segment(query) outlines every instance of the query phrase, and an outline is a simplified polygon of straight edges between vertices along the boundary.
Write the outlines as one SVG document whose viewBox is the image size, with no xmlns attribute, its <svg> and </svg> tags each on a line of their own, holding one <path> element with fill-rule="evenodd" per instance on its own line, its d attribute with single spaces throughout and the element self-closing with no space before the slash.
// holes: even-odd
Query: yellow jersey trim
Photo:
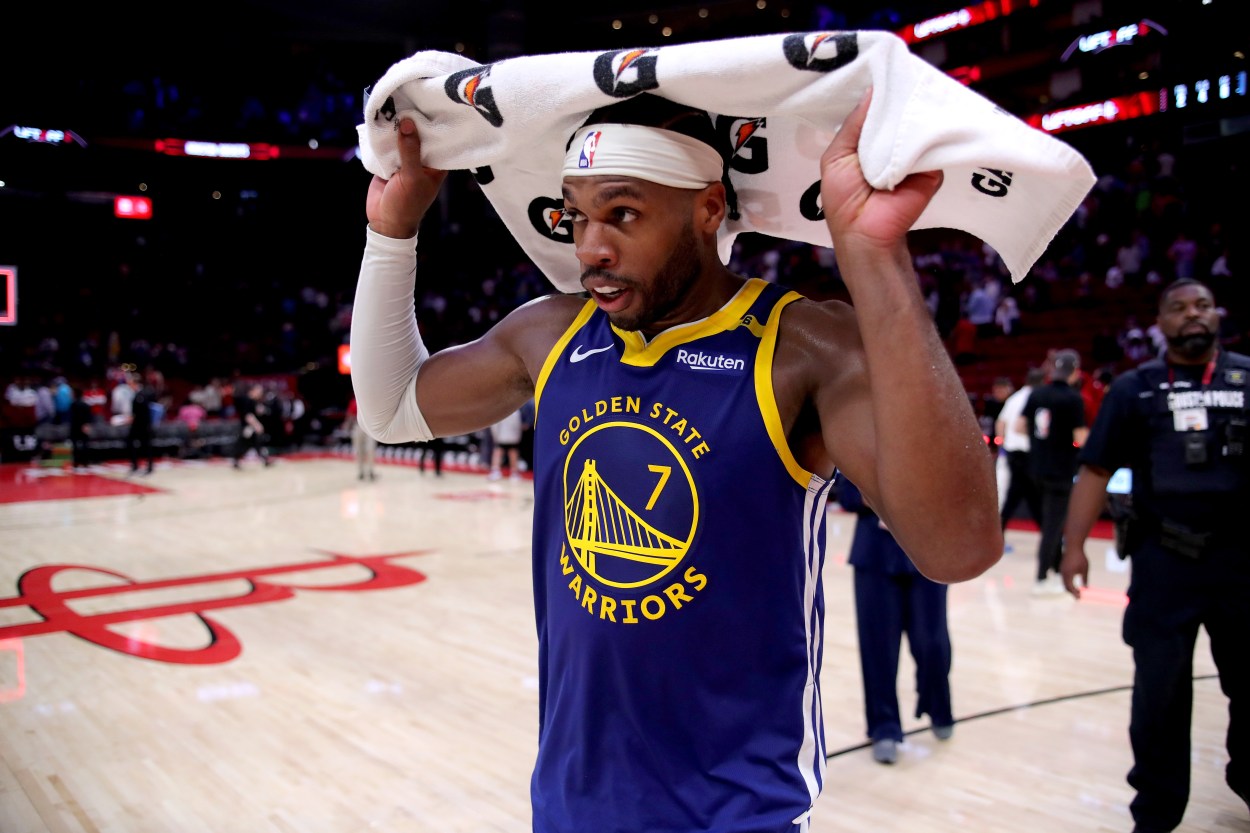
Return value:
<svg viewBox="0 0 1250 833">
<path fill-rule="evenodd" d="M 624 331 L 612 326 L 613 332 L 623 340 L 625 348 L 620 363 L 640 367 L 653 366 L 667 351 L 707 335 L 725 331 L 736 326 L 767 285 L 762 279 L 751 278 L 741 287 L 732 299 L 716 312 L 706 318 L 671 328 L 659 334 L 649 344 L 639 332 Z"/>
<path fill-rule="evenodd" d="M 784 431 L 775 396 L 772 370 L 779 330 L 779 323 L 783 309 L 791 303 L 802 298 L 799 293 L 791 291 L 784 295 L 771 310 L 757 354 L 754 371 L 757 403 L 768 434 L 781 460 L 795 481 L 803 488 L 808 488 L 814 478 L 823 479 L 802 467 L 793 454 Z"/>
<path fill-rule="evenodd" d="M 587 300 L 575 318 L 554 345 L 545 360 L 535 385 L 535 392 L 534 396 L 535 408 L 534 419 L 537 424 L 537 415 L 543 389 L 552 371 L 569 343 L 580 329 L 586 324 L 597 308 L 596 303 L 592 300 Z"/>
</svg>

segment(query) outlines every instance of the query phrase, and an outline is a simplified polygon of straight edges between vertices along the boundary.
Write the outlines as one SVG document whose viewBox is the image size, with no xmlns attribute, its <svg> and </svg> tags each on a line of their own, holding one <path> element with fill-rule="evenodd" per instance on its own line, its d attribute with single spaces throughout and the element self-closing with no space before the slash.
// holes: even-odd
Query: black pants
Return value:
<svg viewBox="0 0 1250 833">
<path fill-rule="evenodd" d="M 1002 529 L 1006 528 L 1008 522 L 1012 519 L 1020 504 L 1024 502 L 1030 515 L 1040 528 L 1042 515 L 1040 496 L 1034 480 L 1029 471 L 1029 451 L 1008 451 L 1007 458 L 1009 473 L 1009 483 L 1001 513 Z"/>
<path fill-rule="evenodd" d="M 1137 792 L 1129 807 L 1138 826 L 1167 831 L 1180 825 L 1189 799 L 1193 689 L 1193 657 L 1199 626 L 1207 630 L 1220 685 L 1230 704 L 1226 747 L 1230 758 L 1225 777 L 1232 790 L 1250 803 L 1250 690 L 1250 653 L 1245 648 L 1250 629 L 1250 549 L 1246 545 L 1215 547 L 1200 560 L 1173 554 L 1148 537 L 1133 555 L 1129 599 L 1123 622 L 1123 639 L 1133 650 L 1135 668 L 1129 733 L 1135 761 L 1126 780 Z"/>
<path fill-rule="evenodd" d="M 436 475 L 441 475 L 445 442 L 442 438 L 435 438 L 418 444 L 419 456 L 419 470 L 424 473 L 427 457 L 432 458 L 433 468 Z"/>
<path fill-rule="evenodd" d="M 903 740 L 898 697 L 898 670 L 902 638 L 905 633 L 915 665 L 917 701 L 915 717 L 928 714 L 934 726 L 954 725 L 949 677 L 952 660 L 952 649 L 947 620 L 947 585 L 935 582 L 917 574 L 892 574 L 856 568 L 854 572 L 854 588 L 868 735 L 874 742 L 881 739 Z"/>
<path fill-rule="evenodd" d="M 1045 579 L 1050 572 L 1058 573 L 1060 562 L 1062 557 L 1063 531 L 1069 500 L 1073 483 L 1069 480 L 1042 480 L 1035 482 L 1041 494 L 1041 534 L 1038 549 L 1037 577 L 1039 581 Z"/>
<path fill-rule="evenodd" d="M 152 472 L 154 465 L 154 456 L 152 446 L 152 433 L 150 429 L 132 429 L 127 436 L 127 443 L 132 472 L 139 469 L 139 461 L 142 458 L 147 460 L 146 470 Z"/>
<path fill-rule="evenodd" d="M 88 439 L 85 435 L 75 435 L 71 437 L 72 463 L 73 467 L 84 467 L 90 465 L 90 453 Z"/>
<path fill-rule="evenodd" d="M 268 435 L 264 433 L 249 430 L 241 433 L 239 438 L 235 445 L 235 452 L 232 465 L 238 467 L 241 461 L 251 449 L 255 449 L 266 466 L 270 463 L 270 456 L 267 446 Z"/>
</svg>

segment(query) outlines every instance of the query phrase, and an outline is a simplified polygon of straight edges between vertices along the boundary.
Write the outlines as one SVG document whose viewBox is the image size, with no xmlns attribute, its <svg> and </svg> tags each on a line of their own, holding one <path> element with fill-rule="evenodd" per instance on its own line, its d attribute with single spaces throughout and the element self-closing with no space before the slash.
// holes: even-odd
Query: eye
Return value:
<svg viewBox="0 0 1250 833">
<path fill-rule="evenodd" d="M 617 222 L 623 223 L 632 221 L 638 218 L 638 212 L 631 208 L 620 206 L 613 209 L 613 215 Z"/>
<path fill-rule="evenodd" d="M 574 208 L 566 207 L 564 209 L 564 217 L 571 222 L 576 223 L 585 221 L 585 216 L 581 212 Z"/>
</svg>

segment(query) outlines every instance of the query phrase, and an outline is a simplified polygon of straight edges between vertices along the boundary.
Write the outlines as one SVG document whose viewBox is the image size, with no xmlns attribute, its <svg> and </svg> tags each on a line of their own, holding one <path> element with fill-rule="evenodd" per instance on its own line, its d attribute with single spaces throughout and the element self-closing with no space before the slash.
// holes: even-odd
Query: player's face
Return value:
<svg viewBox="0 0 1250 833">
<path fill-rule="evenodd" d="M 692 221 L 693 196 L 700 192 L 676 189 L 625 176 L 568 177 L 564 189 L 565 210 L 571 218 L 577 256 L 582 266 L 581 283 L 617 328 L 651 334 L 706 314 L 694 289 L 703 271 L 699 244 Z"/>
<path fill-rule="evenodd" d="M 1167 339 L 1170 351 L 1183 358 L 1197 359 L 1205 355 L 1214 344 L 1219 332 L 1220 315 L 1212 294 L 1207 288 L 1196 285 L 1187 285 L 1171 291 L 1161 305 L 1158 318 L 1159 327 Z"/>
</svg>

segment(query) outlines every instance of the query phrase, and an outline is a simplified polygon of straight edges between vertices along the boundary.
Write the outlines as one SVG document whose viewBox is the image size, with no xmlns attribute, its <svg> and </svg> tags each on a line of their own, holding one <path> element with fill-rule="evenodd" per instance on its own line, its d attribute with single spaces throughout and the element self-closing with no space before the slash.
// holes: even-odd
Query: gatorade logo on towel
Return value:
<svg viewBox="0 0 1250 833">
<path fill-rule="evenodd" d="M 579 168 L 587 169 L 593 167 L 594 156 L 601 136 L 603 131 L 591 131 L 585 137 L 579 157 L 578 164 Z"/>
</svg>

